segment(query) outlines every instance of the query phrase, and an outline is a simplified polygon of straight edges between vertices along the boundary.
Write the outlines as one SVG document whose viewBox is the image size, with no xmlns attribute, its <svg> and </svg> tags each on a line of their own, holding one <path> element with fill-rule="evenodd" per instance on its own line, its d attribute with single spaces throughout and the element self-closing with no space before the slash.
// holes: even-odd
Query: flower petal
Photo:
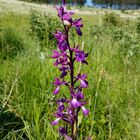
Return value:
<svg viewBox="0 0 140 140">
<path fill-rule="evenodd" d="M 60 78 L 64 78 L 67 74 L 66 70 L 65 72 L 64 70 L 61 74 Z"/>
<path fill-rule="evenodd" d="M 53 125 L 57 125 L 59 121 L 61 118 L 57 118 L 57 119 L 50 123 Z"/>
<path fill-rule="evenodd" d="M 74 97 L 71 101 L 71 103 L 72 107 L 77 108 L 81 106 L 81 103 L 75 98 Z"/>
<path fill-rule="evenodd" d="M 67 134 L 67 129 L 64 127 L 59 127 L 59 132 L 61 136 L 63 136 Z"/>
<path fill-rule="evenodd" d="M 68 140 L 72 140 L 72 138 L 70 136 L 66 135 L 65 134 L 65 139 Z"/>
<path fill-rule="evenodd" d="M 80 27 L 76 27 L 77 34 L 80 36 L 82 36 L 82 33 Z"/>
<path fill-rule="evenodd" d="M 80 100 L 84 98 L 84 94 L 80 91 L 78 91 L 77 94 L 77 99 Z"/>
<path fill-rule="evenodd" d="M 55 95 L 59 93 L 60 87 L 59 86 L 54 90 L 53 94 L 55 94 Z"/>
<path fill-rule="evenodd" d="M 87 88 L 88 86 L 88 82 L 85 80 L 80 80 L 81 84 L 81 88 Z"/>
<path fill-rule="evenodd" d="M 84 115 L 88 115 L 89 114 L 89 110 L 87 110 L 83 105 L 81 108 Z"/>
</svg>

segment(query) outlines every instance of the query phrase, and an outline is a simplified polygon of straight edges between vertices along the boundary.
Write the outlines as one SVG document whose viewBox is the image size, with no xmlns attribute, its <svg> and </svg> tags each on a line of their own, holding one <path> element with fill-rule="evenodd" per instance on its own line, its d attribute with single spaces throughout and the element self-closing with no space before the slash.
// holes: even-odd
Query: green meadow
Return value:
<svg viewBox="0 0 140 140">
<path fill-rule="evenodd" d="M 84 90 L 87 103 L 86 108 L 90 109 L 90 114 L 85 117 L 80 111 L 78 125 L 79 127 L 78 140 L 86 140 L 90 135 L 93 140 L 140 140 L 140 18 L 127 15 L 134 12 L 132 11 L 120 11 L 102 10 L 95 9 L 96 14 L 74 14 L 78 18 L 83 17 L 84 28 L 82 29 L 83 35 L 82 37 L 77 37 L 75 30 L 71 29 L 70 42 L 72 46 L 75 43 L 82 46 L 86 52 L 89 52 L 88 65 L 75 65 L 75 75 L 80 68 L 83 73 L 87 73 L 88 75 L 89 88 Z M 0 140 L 62 140 L 58 133 L 58 126 L 51 126 L 51 122 L 55 119 L 53 116 L 54 111 L 56 110 L 55 97 L 52 93 L 54 89 L 53 82 L 55 77 L 60 76 L 59 72 L 53 65 L 54 61 L 51 57 L 53 49 L 56 49 L 56 41 L 53 37 L 53 33 L 58 29 L 62 28 L 56 13 L 44 14 L 33 9 L 26 13 L 21 13 L 9 11 L 8 12 L 0 11 Z M 68 94 L 66 89 L 62 87 L 60 96 Z M 81 11 L 89 11 L 94 12 L 94 9 L 86 8 L 82 8 Z M 120 16 L 126 14 L 126 17 Z"/>
</svg>

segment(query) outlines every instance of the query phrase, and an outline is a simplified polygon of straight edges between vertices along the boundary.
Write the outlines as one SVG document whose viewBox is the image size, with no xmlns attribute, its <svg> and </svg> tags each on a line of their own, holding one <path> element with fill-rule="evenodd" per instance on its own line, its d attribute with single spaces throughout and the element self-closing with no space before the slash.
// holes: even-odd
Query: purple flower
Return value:
<svg viewBox="0 0 140 140">
<path fill-rule="evenodd" d="M 81 27 L 83 27 L 82 20 L 82 18 L 78 19 L 77 19 L 73 21 L 72 26 L 76 27 L 77 34 L 80 36 L 82 36 Z"/>
<path fill-rule="evenodd" d="M 58 94 L 60 90 L 60 86 L 66 84 L 68 82 L 63 81 L 61 82 L 59 78 L 55 78 L 55 82 L 53 83 L 56 87 L 57 86 L 53 93 L 54 94 Z"/>
<path fill-rule="evenodd" d="M 65 52 L 58 52 L 57 50 L 53 50 L 53 55 L 50 57 L 55 58 L 66 57 L 67 55 L 67 53 Z"/>
<path fill-rule="evenodd" d="M 71 104 L 73 108 L 77 108 L 81 106 L 81 103 L 75 98 L 74 97 L 71 101 Z"/>
<path fill-rule="evenodd" d="M 58 86 L 53 92 L 53 94 L 58 94 L 60 90 L 60 86 Z"/>
<path fill-rule="evenodd" d="M 65 14 L 64 7 L 62 6 L 58 7 L 56 7 L 56 8 L 58 12 L 58 16 L 62 19 L 63 19 L 64 12 Z"/>
<path fill-rule="evenodd" d="M 69 12 L 65 11 L 64 7 L 62 6 L 61 6 L 56 8 L 58 12 L 58 16 L 60 17 L 62 21 L 66 20 L 70 22 L 72 22 L 71 14 L 72 15 L 75 13 L 73 12 Z"/>
<path fill-rule="evenodd" d="M 62 51 L 66 51 L 69 47 L 67 42 L 65 41 L 61 43 L 58 43 L 58 48 Z"/>
<path fill-rule="evenodd" d="M 81 108 L 84 115 L 88 115 L 89 114 L 89 110 L 87 110 L 83 105 Z"/>
<path fill-rule="evenodd" d="M 68 21 L 72 26 L 73 21 L 71 15 L 75 14 L 72 12 L 67 12 L 67 13 L 63 15 L 63 21 L 67 20 L 65 21 Z"/>
<path fill-rule="evenodd" d="M 66 112 L 64 112 L 64 107 L 63 103 L 60 103 L 58 107 L 57 112 L 53 115 L 58 118 L 51 123 L 53 125 L 57 125 L 60 120 L 62 120 L 66 122 L 71 124 L 72 123 L 70 118 L 69 120 L 68 113 Z"/>
<path fill-rule="evenodd" d="M 78 27 L 83 27 L 82 18 L 74 20 L 73 25 L 73 26 Z"/>
<path fill-rule="evenodd" d="M 77 79 L 80 80 L 80 84 L 81 88 L 87 88 L 88 86 L 88 81 L 85 79 L 87 79 L 87 75 L 85 74 L 80 75 L 82 74 L 78 74 Z"/>
<path fill-rule="evenodd" d="M 59 103 L 57 104 L 68 102 L 67 98 L 61 98 L 55 102 Z"/>
<path fill-rule="evenodd" d="M 62 51 L 66 51 L 68 48 L 69 47 L 67 42 L 66 39 L 66 35 L 63 33 L 59 31 L 57 31 L 54 35 L 54 36 L 57 40 L 57 44 L 59 49 Z"/>
<path fill-rule="evenodd" d="M 59 127 L 59 132 L 61 136 L 64 136 L 68 133 L 66 128 L 64 127 Z"/>
<path fill-rule="evenodd" d="M 60 113 L 65 110 L 63 109 L 65 108 L 62 102 L 60 102 L 57 110 L 58 110 L 59 114 Z"/>
<path fill-rule="evenodd" d="M 70 68 L 64 65 L 63 65 L 58 69 L 61 71 L 62 71 L 60 78 L 64 78 L 68 73 L 67 72 Z"/>
<path fill-rule="evenodd" d="M 80 91 L 78 91 L 76 95 L 77 99 L 79 100 L 84 99 L 84 94 Z"/>
<path fill-rule="evenodd" d="M 88 53 L 85 54 L 84 51 L 80 51 L 76 50 L 78 51 L 75 53 L 76 60 L 79 62 L 86 63 L 87 65 L 87 63 L 86 59 L 85 61 L 86 57 L 88 57 Z"/>
<path fill-rule="evenodd" d="M 81 27 L 83 27 L 82 18 L 78 19 L 75 19 L 74 22 L 71 16 L 75 13 L 73 12 L 66 12 L 63 6 L 62 6 L 57 8 L 58 14 L 58 15 L 61 19 L 66 27 L 70 28 L 71 26 L 75 27 L 78 35 L 81 36 L 82 36 Z"/>
<path fill-rule="evenodd" d="M 54 125 L 57 125 L 61 119 L 61 121 L 63 121 L 64 126 L 59 128 L 60 137 L 61 136 L 63 136 L 66 140 L 70 140 L 74 139 L 77 134 L 78 129 L 77 131 L 78 114 L 81 109 L 84 115 L 88 115 L 89 114 L 89 110 L 84 107 L 86 103 L 82 89 L 88 87 L 87 75 L 79 73 L 76 77 L 75 74 L 75 63 L 77 62 L 81 62 L 87 64 L 86 58 L 88 57 L 88 53 L 86 53 L 82 50 L 81 50 L 79 45 L 77 46 L 71 47 L 71 44 L 69 40 L 69 34 L 70 28 L 75 28 L 79 36 L 82 36 L 82 33 L 81 28 L 83 27 L 82 18 L 73 20 L 72 15 L 75 13 L 71 12 L 67 12 L 64 6 L 66 2 L 65 0 L 62 0 L 62 4 L 63 6 L 57 7 L 58 15 L 60 18 L 64 28 L 63 32 L 59 31 L 57 31 L 54 35 L 57 41 L 57 50 L 53 50 L 53 54 L 51 57 L 56 60 L 55 61 L 54 65 L 58 68 L 61 73 L 60 78 L 55 78 L 55 80 L 53 83 L 55 87 L 53 94 L 55 95 L 59 93 L 61 86 L 67 86 L 68 91 L 70 92 L 63 93 L 61 98 L 56 100 L 57 96 L 55 99 L 57 106 L 56 113 L 55 111 L 54 116 L 57 118 L 50 124 Z M 75 84 L 78 80 L 80 82 L 76 84 Z M 75 132 L 72 130 L 76 129 L 76 131 Z M 67 96 L 66 93 L 70 93 Z M 70 133 L 70 129 L 71 131 L 73 133 Z"/>
<path fill-rule="evenodd" d="M 51 57 L 55 59 L 56 59 L 56 60 L 54 64 L 56 66 L 60 65 L 58 64 L 65 65 L 66 65 L 68 61 L 67 54 L 67 52 L 58 52 L 56 49 L 55 51 L 54 49 L 53 54 Z"/>
<path fill-rule="evenodd" d="M 68 58 L 66 56 L 62 56 L 64 57 L 61 57 L 57 59 L 56 60 L 54 64 L 56 66 L 58 66 L 60 64 L 64 66 L 65 64 L 66 66 L 68 62 Z"/>
<path fill-rule="evenodd" d="M 59 31 L 57 31 L 54 35 L 55 39 L 56 38 L 59 43 L 61 43 L 65 41 L 66 37 L 66 35 Z"/>
<path fill-rule="evenodd" d="M 72 138 L 70 136 L 66 135 L 65 134 L 65 139 L 68 140 L 72 140 Z"/>
</svg>

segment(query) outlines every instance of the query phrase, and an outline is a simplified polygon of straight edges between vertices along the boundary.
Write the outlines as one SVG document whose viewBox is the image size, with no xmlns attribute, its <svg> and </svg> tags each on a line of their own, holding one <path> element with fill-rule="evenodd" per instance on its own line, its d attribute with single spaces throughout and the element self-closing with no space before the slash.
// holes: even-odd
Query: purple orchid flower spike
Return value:
<svg viewBox="0 0 140 140">
<path fill-rule="evenodd" d="M 67 140 L 76 140 L 78 130 L 77 128 L 79 111 L 81 110 L 85 116 L 89 114 L 89 110 L 85 108 L 86 101 L 85 101 L 84 97 L 83 88 L 87 88 L 88 86 L 87 76 L 88 75 L 79 73 L 76 77 L 75 72 L 75 63 L 78 62 L 88 64 L 86 58 L 88 57 L 88 53 L 85 53 L 84 50 L 80 50 L 80 46 L 79 45 L 72 47 L 71 46 L 69 39 L 69 32 L 71 28 L 75 28 L 79 36 L 82 36 L 82 33 L 81 28 L 83 27 L 82 18 L 77 19 L 73 20 L 72 15 L 75 13 L 70 11 L 70 12 L 66 11 L 65 7 L 64 6 L 66 1 L 62 0 L 62 6 L 56 8 L 58 13 L 58 16 L 62 22 L 62 23 L 64 27 L 64 31 L 57 31 L 54 35 L 57 41 L 57 50 L 53 50 L 53 54 L 51 57 L 56 60 L 55 61 L 54 66 L 56 66 L 61 73 L 59 78 L 55 78 L 55 82 L 54 80 L 53 84 L 55 87 L 53 93 L 56 97 L 60 90 L 61 86 L 65 86 L 68 90 L 63 91 L 63 97 L 60 97 L 62 98 L 56 100 L 57 108 L 56 112 L 54 113 L 55 119 L 51 124 L 53 125 L 57 125 L 60 121 L 63 122 L 64 126 L 61 126 L 59 129 L 60 136 L 65 138 Z M 69 96 L 65 94 L 69 92 Z M 79 80 L 80 84 L 76 82 Z"/>
</svg>

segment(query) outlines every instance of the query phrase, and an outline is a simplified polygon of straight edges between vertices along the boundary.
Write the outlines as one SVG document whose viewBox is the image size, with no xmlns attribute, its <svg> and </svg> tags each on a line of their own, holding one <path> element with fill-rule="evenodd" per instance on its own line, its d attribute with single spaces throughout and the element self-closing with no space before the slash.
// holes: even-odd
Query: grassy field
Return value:
<svg viewBox="0 0 140 140">
<path fill-rule="evenodd" d="M 113 11 L 109 10 L 109 14 L 95 8 L 96 14 L 94 14 L 94 9 L 84 8 L 80 11 L 87 11 L 86 14 L 77 13 L 76 17 L 82 17 L 84 22 L 83 35 L 80 39 L 74 35 L 72 30 L 71 41 L 71 45 L 76 39 L 76 43 L 81 45 L 84 44 L 84 49 L 89 52 L 88 65 L 81 68 L 82 72 L 88 73 L 89 88 L 84 91 L 85 96 L 88 103 L 86 107 L 90 109 L 90 113 L 89 116 L 85 117 L 80 112 L 79 119 L 79 140 L 86 140 L 87 137 L 91 136 L 93 140 L 140 140 L 140 36 L 140 20 L 137 18 L 140 11 L 124 11 L 128 13 L 122 13 L 122 11 Z M 49 17 L 30 10 L 23 12 L 14 12 L 10 8 L 8 4 L 2 1 L 0 2 L 5 4 L 0 5 L 1 11 L 0 16 L 0 140 L 7 140 L 57 140 L 61 139 L 57 132 L 58 126 L 51 126 L 50 122 L 53 121 L 53 113 L 57 107 L 53 101 L 54 97 L 52 93 L 54 88 L 52 84 L 55 76 L 59 76 L 59 73 L 53 65 L 53 61 L 50 57 L 52 54 L 52 49 L 56 48 L 55 42 L 48 30 L 54 31 L 58 21 L 56 20 L 57 16 L 55 12 L 50 12 L 53 14 Z M 5 12 L 6 4 L 9 10 Z M 78 70 L 78 64 L 75 68 L 75 72 Z M 118 15 L 129 15 L 128 17 L 120 16 Z M 62 93 L 67 92 L 63 88 Z M 32 19 L 40 20 L 36 22 Z M 136 15 L 133 13 L 139 13 Z M 44 29 L 46 29 L 44 34 Z"/>
</svg>

